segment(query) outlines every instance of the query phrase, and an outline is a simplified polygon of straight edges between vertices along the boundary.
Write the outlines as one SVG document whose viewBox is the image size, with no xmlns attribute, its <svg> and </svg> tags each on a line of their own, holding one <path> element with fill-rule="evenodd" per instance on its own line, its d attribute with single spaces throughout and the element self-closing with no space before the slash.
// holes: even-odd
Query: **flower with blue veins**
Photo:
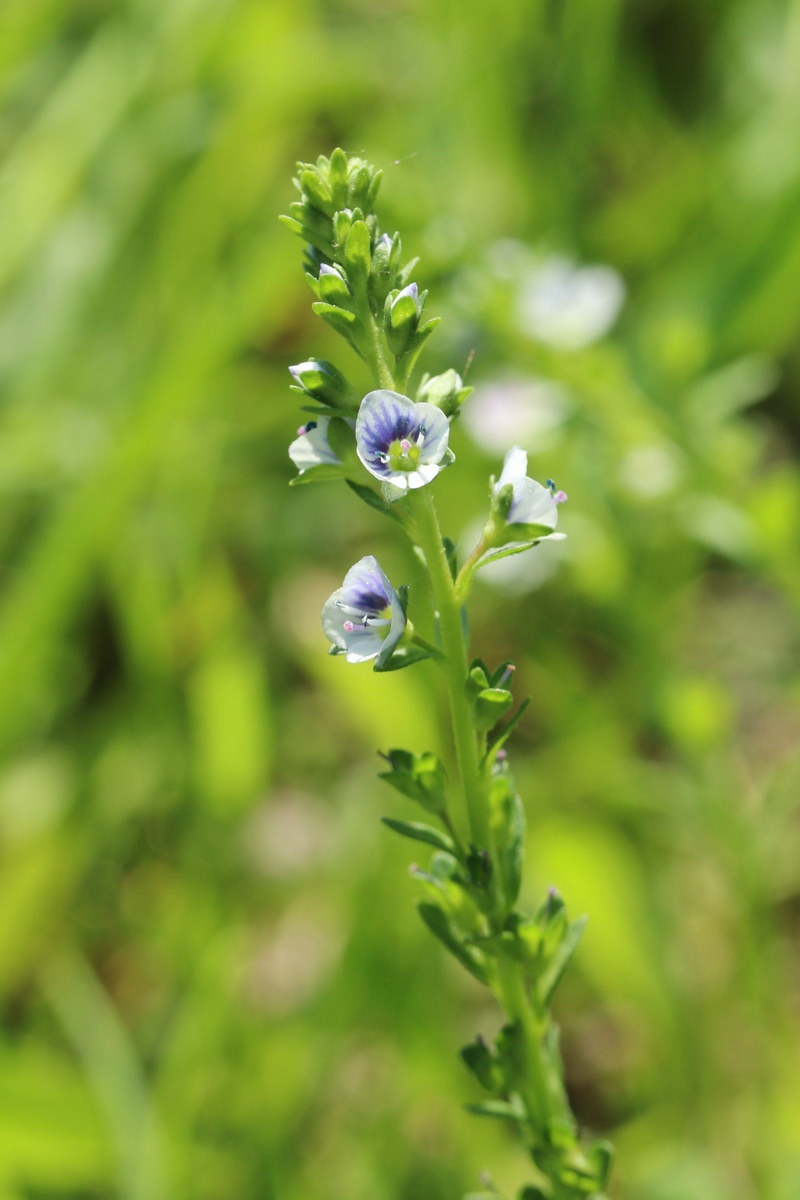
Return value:
<svg viewBox="0 0 800 1200">
<path fill-rule="evenodd" d="M 332 644 L 331 654 L 345 654 L 347 662 L 357 663 L 388 656 L 401 638 L 406 628 L 406 619 L 404 605 L 374 556 L 369 555 L 361 559 L 347 572 L 342 586 L 331 595 L 322 610 L 322 623 L 325 634 Z"/>
<path fill-rule="evenodd" d="M 425 486 L 434 479 L 442 467 L 453 461 L 453 454 L 448 450 L 449 423 L 446 415 L 436 406 L 426 403 L 416 403 L 407 397 L 391 390 L 380 389 L 368 393 L 361 403 L 356 422 L 356 444 L 358 456 L 365 467 L 373 476 L 402 493 Z"/>
<path fill-rule="evenodd" d="M 518 527 L 522 537 L 543 540 L 547 538 L 564 538 L 563 534 L 554 533 L 558 518 L 558 505 L 567 499 L 566 493 L 556 490 L 554 483 L 548 479 L 548 486 L 544 486 L 527 476 L 527 452 L 515 445 L 506 454 L 500 478 L 494 485 L 495 504 L 504 518 L 506 526 Z"/>
</svg>

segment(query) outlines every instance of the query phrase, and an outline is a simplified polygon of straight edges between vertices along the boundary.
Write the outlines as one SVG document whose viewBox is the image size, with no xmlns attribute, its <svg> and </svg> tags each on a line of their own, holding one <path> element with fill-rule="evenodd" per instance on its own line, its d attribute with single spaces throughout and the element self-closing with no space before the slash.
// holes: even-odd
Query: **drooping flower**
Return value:
<svg viewBox="0 0 800 1200">
<path fill-rule="evenodd" d="M 356 440 L 358 456 L 368 471 L 381 481 L 388 483 L 403 492 L 421 487 L 431 482 L 452 457 L 448 449 L 449 423 L 445 414 L 435 406 L 427 403 L 416 403 L 407 397 L 391 390 L 381 389 L 368 393 L 361 403 L 356 423 Z"/>
<path fill-rule="evenodd" d="M 527 476 L 527 452 L 517 445 L 507 452 L 500 477 L 494 486 L 495 497 L 510 485 L 512 490 L 510 504 L 505 515 L 506 525 L 539 526 L 555 531 L 558 519 L 557 502 L 549 488 L 542 485 Z M 566 499 L 566 494 L 559 493 L 559 502 Z M 544 537 L 554 536 L 543 532 Z"/>
<path fill-rule="evenodd" d="M 289 446 L 289 455 L 301 475 L 310 468 L 322 465 L 341 465 L 341 460 L 329 445 L 328 432 L 332 417 L 319 416 L 316 420 L 311 420 L 298 429 L 298 436 Z M 347 419 L 348 424 L 353 428 L 355 423 Z"/>
<path fill-rule="evenodd" d="M 322 611 L 322 623 L 324 631 L 334 648 L 333 653 L 345 654 L 348 662 L 358 663 L 374 659 L 382 652 L 388 652 L 397 644 L 406 627 L 405 612 L 399 596 L 374 557 L 370 555 L 361 559 L 347 572 L 341 588 L 334 592 L 325 604 Z"/>
</svg>

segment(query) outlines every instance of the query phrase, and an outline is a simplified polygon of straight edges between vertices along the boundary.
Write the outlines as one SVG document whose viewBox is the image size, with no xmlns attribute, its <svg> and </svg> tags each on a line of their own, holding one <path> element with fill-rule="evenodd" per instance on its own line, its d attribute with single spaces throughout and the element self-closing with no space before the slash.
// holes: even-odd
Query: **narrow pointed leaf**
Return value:
<svg viewBox="0 0 800 1200">
<path fill-rule="evenodd" d="M 431 826 L 418 822 L 408 822 L 383 816 L 382 820 L 385 825 L 402 836 L 431 845 L 444 852 L 455 856 L 456 850 L 454 843 L 447 835 Z"/>
<path fill-rule="evenodd" d="M 546 970 L 539 981 L 538 988 L 541 1001 L 544 1007 L 548 1006 L 575 952 L 588 920 L 585 915 L 570 924 L 560 944 Z"/>
<path fill-rule="evenodd" d="M 377 511 L 404 526 L 403 517 L 398 509 L 386 503 L 372 488 L 348 479 L 347 483 L 350 488 L 361 500 Z"/>
</svg>

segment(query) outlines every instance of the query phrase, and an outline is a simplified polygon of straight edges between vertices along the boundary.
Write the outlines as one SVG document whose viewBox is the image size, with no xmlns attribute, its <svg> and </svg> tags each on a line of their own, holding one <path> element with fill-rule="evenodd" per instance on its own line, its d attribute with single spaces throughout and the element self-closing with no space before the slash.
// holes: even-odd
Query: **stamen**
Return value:
<svg viewBox="0 0 800 1200">
<path fill-rule="evenodd" d="M 305 425 L 301 425 L 297 430 L 297 436 L 301 436 L 305 435 L 308 431 L 308 427 Z"/>
<path fill-rule="evenodd" d="M 495 686 L 502 688 L 506 687 L 508 683 L 511 679 L 516 669 L 514 664 L 510 663 L 505 669 L 499 681 Z"/>
</svg>

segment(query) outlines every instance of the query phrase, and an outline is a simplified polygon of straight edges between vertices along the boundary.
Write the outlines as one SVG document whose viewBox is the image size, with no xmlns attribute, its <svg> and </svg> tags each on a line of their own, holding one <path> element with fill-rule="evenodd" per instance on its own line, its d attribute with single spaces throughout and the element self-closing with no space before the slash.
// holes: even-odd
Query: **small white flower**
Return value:
<svg viewBox="0 0 800 1200">
<path fill-rule="evenodd" d="M 299 428 L 297 438 L 290 444 L 288 452 L 290 457 L 301 475 L 310 468 L 322 465 L 340 465 L 341 461 L 331 448 L 328 439 L 328 429 L 332 418 L 321 416 L 315 420 L 311 420 Z M 347 423 L 353 428 L 356 423 L 348 419 Z"/>
<path fill-rule="evenodd" d="M 347 662 L 356 663 L 370 660 L 397 644 L 406 627 L 406 617 L 399 596 L 373 556 L 365 556 L 348 571 L 341 587 L 331 595 L 322 610 L 322 622 L 324 631 L 334 648 L 334 652 L 345 654 Z"/>
<path fill-rule="evenodd" d="M 507 452 L 500 477 L 494 486 L 495 497 L 510 484 L 512 491 L 512 500 L 506 516 L 507 525 L 532 526 L 545 527 L 554 532 L 558 518 L 558 504 L 567 500 L 566 493 L 556 491 L 555 486 L 545 487 L 527 476 L 527 452 L 517 445 Z M 564 534 L 544 533 L 537 540 L 548 538 L 562 538 Z"/>
<path fill-rule="evenodd" d="M 426 403 L 416 403 L 407 397 L 386 388 L 367 393 L 361 404 L 356 423 L 356 445 L 359 458 L 369 472 L 383 482 L 391 485 L 401 493 L 421 487 L 431 482 L 448 459 L 449 422 L 445 414 L 436 406 Z"/>
</svg>

